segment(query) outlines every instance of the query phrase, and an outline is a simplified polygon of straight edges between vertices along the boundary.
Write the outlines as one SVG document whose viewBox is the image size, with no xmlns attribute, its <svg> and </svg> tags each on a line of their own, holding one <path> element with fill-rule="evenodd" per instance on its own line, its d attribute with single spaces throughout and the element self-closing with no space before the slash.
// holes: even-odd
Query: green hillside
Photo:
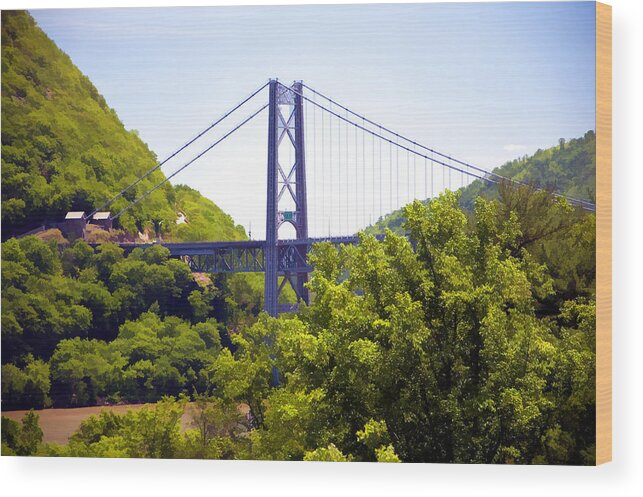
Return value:
<svg viewBox="0 0 643 497">
<path fill-rule="evenodd" d="M 134 130 L 128 131 L 91 82 L 36 24 L 28 13 L 20 11 L 4 11 L 2 17 L 2 227 L 4 239 L 42 224 L 46 220 L 58 220 L 69 210 L 91 211 L 156 165 L 157 158 Z M 245 232 L 215 205 L 195 191 L 184 187 L 176 188 L 168 183 L 118 219 L 117 226 L 131 234 L 160 228 L 165 238 L 188 239 L 237 239 L 245 237 Z M 148 177 L 111 206 L 111 211 L 116 212 L 164 178 L 160 170 Z M 184 213 L 188 223 L 176 225 L 178 211 Z"/>
<path fill-rule="evenodd" d="M 595 150 L 596 140 L 594 131 L 590 130 L 583 137 L 567 141 L 561 139 L 558 145 L 544 150 L 538 150 L 535 154 L 510 161 L 492 171 L 496 174 L 522 182 L 558 192 L 570 197 L 592 201 L 595 201 L 595 175 L 596 167 Z M 473 211 L 473 205 L 476 197 L 497 198 L 497 189 L 495 185 L 477 180 L 460 190 L 460 205 L 469 211 Z M 403 210 L 399 209 L 381 219 L 365 231 L 373 234 L 382 233 L 387 228 L 399 233 L 403 231 L 402 225 L 404 221 Z"/>
</svg>

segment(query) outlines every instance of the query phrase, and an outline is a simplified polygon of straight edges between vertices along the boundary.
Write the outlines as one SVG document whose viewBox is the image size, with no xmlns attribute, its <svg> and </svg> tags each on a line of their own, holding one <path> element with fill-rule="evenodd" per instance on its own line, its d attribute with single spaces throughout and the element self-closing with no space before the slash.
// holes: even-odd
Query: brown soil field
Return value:
<svg viewBox="0 0 643 497">
<path fill-rule="evenodd" d="M 116 413 L 123 414 L 131 409 L 139 409 L 145 404 L 132 404 L 128 405 L 98 406 L 75 408 L 54 408 L 39 410 L 35 411 L 39 416 L 39 424 L 43 432 L 43 442 L 47 443 L 52 442 L 62 444 L 66 444 L 69 438 L 79 427 L 82 421 L 92 415 L 96 415 L 105 410 L 110 410 Z M 2 415 L 19 422 L 21 421 L 27 411 L 23 410 L 17 411 L 2 411 Z M 182 421 L 184 430 L 190 422 L 184 414 Z"/>
</svg>

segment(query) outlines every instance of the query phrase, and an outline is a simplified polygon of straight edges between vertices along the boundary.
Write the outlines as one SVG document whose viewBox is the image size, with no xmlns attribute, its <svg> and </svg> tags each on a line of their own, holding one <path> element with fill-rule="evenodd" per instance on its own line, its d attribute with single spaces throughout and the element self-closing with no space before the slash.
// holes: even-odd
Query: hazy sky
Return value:
<svg viewBox="0 0 643 497">
<path fill-rule="evenodd" d="M 161 159 L 273 76 L 288 82 L 297 79 L 428 146 L 489 169 L 511 159 L 555 144 L 560 137 L 575 138 L 595 127 L 595 7 L 593 2 L 545 3 L 414 4 L 183 8 L 31 10 L 38 24 L 95 84 L 128 129 L 135 129 Z M 265 218 L 266 113 L 219 148 L 180 174 L 173 182 L 187 184 L 200 190 L 247 228 L 252 221 L 253 237 L 263 237 Z M 350 170 L 339 187 L 340 169 L 320 187 L 320 143 L 314 152 L 311 144 L 322 136 L 308 137 L 310 210 L 313 234 L 326 234 L 330 218 L 332 232 L 352 231 L 405 200 L 393 194 L 380 200 L 379 185 L 361 193 L 352 187 Z M 164 169 L 169 173 L 267 100 L 265 93 L 214 133 Z M 429 177 L 418 163 L 407 180 L 416 179 L 415 195 L 422 196 Z M 308 111 L 307 124 L 315 117 L 318 128 L 321 116 Z M 437 172 L 433 182 L 434 189 L 442 188 Z M 367 159 L 375 152 L 366 140 Z M 368 209 L 357 198 L 366 194 Z M 350 150 L 347 171 L 355 158 Z"/>
</svg>

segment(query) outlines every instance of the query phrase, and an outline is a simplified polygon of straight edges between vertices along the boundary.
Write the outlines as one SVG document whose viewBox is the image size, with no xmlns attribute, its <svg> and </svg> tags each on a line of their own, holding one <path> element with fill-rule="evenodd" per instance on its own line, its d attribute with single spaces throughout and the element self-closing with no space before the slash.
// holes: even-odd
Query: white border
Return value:
<svg viewBox="0 0 643 497">
<path fill-rule="evenodd" d="M 643 142 L 641 90 L 643 83 L 640 54 L 643 47 L 643 3 L 636 0 L 612 0 L 613 9 L 614 115 L 613 209 L 614 299 L 613 355 L 614 359 L 614 411 L 613 462 L 597 468 L 571 467 L 534 467 L 431 465 L 424 464 L 402 465 L 204 461 L 176 461 L 19 458 L 0 458 L 0 489 L 4 495 L 75 496 L 168 495 L 184 497 L 212 496 L 317 495 L 372 495 L 409 496 L 433 494 L 448 497 L 463 495 L 476 497 L 505 495 L 546 497 L 560 495 L 640 495 L 643 488 L 642 388 L 643 330 L 641 315 L 642 250 L 641 191 L 643 183 Z M 2 9 L 23 8 L 134 6 L 158 6 L 177 5 L 176 1 L 109 0 L 92 2 L 49 0 L 3 0 Z M 190 0 L 189 5 L 251 5 L 348 3 L 339 1 L 272 1 Z M 355 0 L 349 3 L 392 3 Z"/>
</svg>

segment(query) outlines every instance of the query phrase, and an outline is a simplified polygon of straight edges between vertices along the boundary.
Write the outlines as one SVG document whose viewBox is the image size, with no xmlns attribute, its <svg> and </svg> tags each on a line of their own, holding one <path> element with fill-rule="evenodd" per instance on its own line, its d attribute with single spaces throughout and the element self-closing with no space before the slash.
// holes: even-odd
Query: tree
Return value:
<svg viewBox="0 0 643 497">
<path fill-rule="evenodd" d="M 16 455 L 25 456 L 34 455 L 42 441 L 43 433 L 38 423 L 39 417 L 32 409 L 25 414 L 22 420 L 21 426 L 16 438 L 15 451 Z"/>
<path fill-rule="evenodd" d="M 52 396 L 55 405 L 63 407 L 74 406 L 94 405 L 98 396 L 105 397 L 118 391 L 121 383 L 122 371 L 126 363 L 126 359 L 118 349 L 98 340 L 83 340 L 77 338 L 70 340 L 64 340 L 59 343 L 50 361 L 52 385 Z"/>
<path fill-rule="evenodd" d="M 182 446 L 180 427 L 180 421 L 185 405 L 185 399 L 177 399 L 165 397 L 153 406 L 146 405 L 137 410 L 130 410 L 125 414 L 115 414 L 104 410 L 97 416 L 91 416 L 81 423 L 79 430 L 70 438 L 70 443 L 61 449 L 51 445 L 44 448 L 43 453 L 47 455 L 62 455 L 76 457 L 128 457 L 171 458 L 177 456 Z"/>
<path fill-rule="evenodd" d="M 390 444 L 386 446 L 382 446 L 376 449 L 375 448 L 376 458 L 378 462 L 392 463 L 397 463 L 401 462 L 394 450 L 393 445 Z"/>
<path fill-rule="evenodd" d="M 246 432 L 248 428 L 247 420 L 241 413 L 237 404 L 217 398 L 199 395 L 187 409 L 191 419 L 191 426 L 196 429 L 197 435 L 192 438 L 187 436 L 185 453 L 186 457 L 197 458 L 205 458 L 228 459 L 234 458 L 236 451 L 236 446 L 242 442 L 242 434 Z"/>
<path fill-rule="evenodd" d="M 1 435 L 2 437 L 1 442 L 2 444 L 1 455 L 4 456 L 16 455 L 15 448 L 18 442 L 20 430 L 20 424 L 17 422 L 7 417 L 2 416 L 1 421 Z"/>
<path fill-rule="evenodd" d="M 72 246 L 65 249 L 61 257 L 62 266 L 64 274 L 74 277 L 78 276 L 82 270 L 94 265 L 94 250 L 86 243 L 82 240 L 77 240 Z"/>
<path fill-rule="evenodd" d="M 304 461 L 336 462 L 346 462 L 351 461 L 351 457 L 344 454 L 332 443 L 325 447 L 318 448 L 312 451 L 307 451 L 304 456 Z"/>
<path fill-rule="evenodd" d="M 23 370 L 12 364 L 6 364 L 2 366 L 2 393 L 3 405 L 5 409 L 42 408 L 48 406 L 52 403 L 49 397 L 50 387 L 49 367 L 48 364 L 29 355 L 26 360 L 27 364 Z"/>
<path fill-rule="evenodd" d="M 251 436 L 253 458 L 301 458 L 332 443 L 341 452 L 362 460 L 468 462 L 584 462 L 592 451 L 591 414 L 594 404 L 591 375 L 587 373 L 592 363 L 592 301 L 563 304 L 558 323 L 540 316 L 540 303 L 558 294 L 546 267 L 523 244 L 528 221 L 517 208 L 503 212 L 507 204 L 479 200 L 471 218 L 459 207 L 457 194 L 447 193 L 427 205 L 417 202 L 405 208 L 410 240 L 389 232 L 381 242 L 362 234 L 359 246 L 335 247 L 327 243 L 316 246 L 309 257 L 314 268 L 309 286 L 316 299 L 297 319 L 260 317 L 257 323 L 234 338 L 238 348 L 234 356 L 224 351 L 215 362 L 211 377 L 220 396 L 248 403 L 256 423 Z M 555 216 L 567 209 L 556 201 L 544 199 L 542 215 Z M 275 366 L 281 377 L 281 387 L 271 391 L 269 382 Z M 571 364 L 583 356 L 588 370 Z M 571 408 L 580 416 L 566 422 Z M 580 428 L 582 423 L 591 428 L 586 432 Z"/>
<path fill-rule="evenodd" d="M 24 396 L 24 391 L 27 379 L 26 376 L 22 370 L 13 364 L 4 364 L 2 367 L 1 377 L 2 381 L 2 396 L 3 406 L 7 409 L 18 409 L 23 406 Z"/>
<path fill-rule="evenodd" d="M 264 403 L 265 409 L 263 425 L 250 434 L 252 444 L 249 456 L 253 459 L 301 460 L 309 447 L 314 446 L 327 440 L 325 433 L 324 393 L 318 388 L 309 392 L 297 389 L 279 388 L 272 391 Z"/>
<path fill-rule="evenodd" d="M 253 426 L 260 427 L 264 424 L 264 402 L 270 390 L 274 369 L 274 352 L 273 348 L 277 323 L 264 315 L 257 323 L 239 333 L 234 335 L 232 339 L 237 348 L 234 357 L 229 350 L 225 349 L 218 355 L 209 371 L 209 379 L 216 395 L 228 400 L 245 402 L 249 406 Z"/>
<path fill-rule="evenodd" d="M 193 322 L 197 323 L 198 322 L 207 319 L 213 310 L 212 306 L 205 297 L 203 292 L 197 290 L 193 290 L 189 295 L 188 300 L 192 308 Z"/>
<path fill-rule="evenodd" d="M 49 398 L 50 388 L 50 369 L 48 364 L 41 360 L 30 358 L 25 370 L 26 381 L 23 394 L 25 400 L 24 405 L 30 407 L 43 408 L 51 406 L 51 399 Z"/>
<path fill-rule="evenodd" d="M 114 265 L 123 260 L 123 249 L 114 244 L 106 243 L 108 244 L 101 244 L 98 248 L 94 258 L 98 273 L 98 276 L 102 282 L 107 283 L 111 274 L 112 269 Z"/>
<path fill-rule="evenodd" d="M 125 423 L 121 432 L 130 457 L 163 458 L 172 458 L 180 446 L 180 421 L 185 405 L 185 400 L 176 400 L 167 396 L 153 406 L 145 406 L 135 412 L 130 410 L 125 417 Z"/>
</svg>

